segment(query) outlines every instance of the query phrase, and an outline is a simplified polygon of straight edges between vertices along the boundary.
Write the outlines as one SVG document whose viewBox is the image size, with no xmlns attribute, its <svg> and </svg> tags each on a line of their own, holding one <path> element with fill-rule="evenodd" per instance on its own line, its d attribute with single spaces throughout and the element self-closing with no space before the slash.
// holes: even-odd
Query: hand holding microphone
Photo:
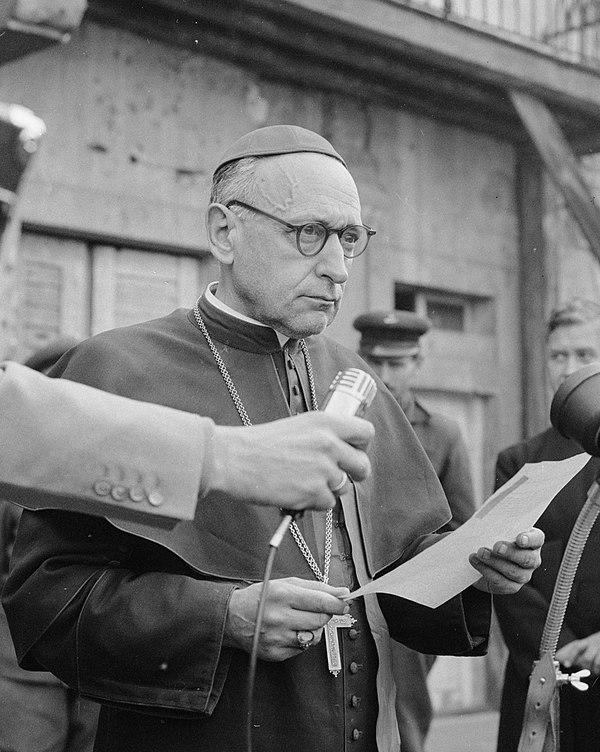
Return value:
<svg viewBox="0 0 600 752">
<path fill-rule="evenodd" d="M 331 385 L 323 407 L 324 412 L 334 415 L 362 416 L 367 408 L 371 403 L 376 393 L 376 385 L 372 377 L 362 370 L 355 368 L 351 368 L 337 374 Z M 340 497 L 348 482 L 348 473 L 342 469 L 342 478 L 335 486 L 330 488 L 335 498 Z"/>
<path fill-rule="evenodd" d="M 376 386 L 374 380 L 362 370 L 355 368 L 351 368 L 337 374 L 330 387 L 323 408 L 323 412 L 334 415 L 344 415 L 355 416 L 363 413 L 374 397 L 376 392 Z M 270 541 L 270 546 L 277 548 L 279 545 L 288 526 L 302 512 L 294 511 L 288 508 L 282 508 L 283 520 Z M 338 499 L 348 484 L 348 474 L 342 467 L 342 478 L 333 486 L 329 486 L 334 499 Z"/>
<path fill-rule="evenodd" d="M 335 377 L 322 409 L 267 423 L 245 427 L 216 426 L 210 460 L 203 473 L 201 496 L 236 498 L 243 502 L 298 511 L 309 509 L 325 511 L 335 505 L 334 489 L 340 485 L 342 472 L 359 481 L 369 476 L 371 467 L 366 451 L 374 434 L 373 424 L 357 416 L 366 408 L 374 396 L 376 387 L 371 377 L 358 369 L 350 369 Z"/>
</svg>

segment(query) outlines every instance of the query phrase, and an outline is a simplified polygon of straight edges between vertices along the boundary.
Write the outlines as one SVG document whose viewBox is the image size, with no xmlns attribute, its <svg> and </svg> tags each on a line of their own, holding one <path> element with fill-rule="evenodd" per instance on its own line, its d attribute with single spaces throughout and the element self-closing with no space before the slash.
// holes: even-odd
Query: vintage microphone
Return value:
<svg viewBox="0 0 600 752">
<path fill-rule="evenodd" d="M 554 658 L 575 575 L 587 540 L 600 511 L 600 488 L 597 477 L 589 488 L 586 501 L 575 522 L 562 559 L 540 642 L 539 660 L 534 663 L 526 701 L 523 726 L 517 752 L 558 752 L 560 746 L 559 687 L 569 682 L 577 689 L 585 691 L 589 686 L 580 680 L 591 673 L 586 669 L 570 674 L 563 674 Z M 585 451 L 594 456 L 600 457 L 600 364 L 589 364 L 565 379 L 554 396 L 551 407 L 551 423 L 562 435 L 579 443 Z"/>
<path fill-rule="evenodd" d="M 338 372 L 330 386 L 321 410 L 335 415 L 346 416 L 362 416 L 374 398 L 377 388 L 374 380 L 370 375 L 358 368 L 352 368 Z M 277 548 L 289 526 L 296 517 L 300 516 L 302 512 L 287 510 L 282 510 L 283 518 L 280 524 L 269 543 L 270 547 Z"/>
<path fill-rule="evenodd" d="M 330 386 L 321 410 L 330 414 L 361 417 L 371 403 L 377 391 L 375 381 L 370 375 L 358 368 L 351 368 L 337 373 Z M 275 556 L 281 542 L 290 525 L 302 512 L 281 509 L 282 519 L 269 544 L 269 552 L 265 568 L 261 592 L 258 606 L 248 670 L 247 697 L 246 752 L 252 752 L 252 732 L 253 694 L 261 629 L 271 573 Z M 343 485 L 338 488 L 341 491 Z"/>
</svg>

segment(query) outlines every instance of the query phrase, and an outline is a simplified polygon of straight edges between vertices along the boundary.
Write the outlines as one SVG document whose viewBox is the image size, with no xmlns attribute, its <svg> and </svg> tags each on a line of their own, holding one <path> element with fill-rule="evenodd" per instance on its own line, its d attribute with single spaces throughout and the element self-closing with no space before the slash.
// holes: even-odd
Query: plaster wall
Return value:
<svg viewBox="0 0 600 752">
<path fill-rule="evenodd" d="M 2 67 L 0 99 L 29 107 L 46 122 L 48 133 L 23 186 L 19 212 L 24 222 L 52 231 L 104 239 L 132 247 L 145 246 L 198 256 L 208 252 L 202 218 L 212 170 L 221 151 L 234 139 L 253 128 L 280 122 L 302 125 L 326 135 L 344 156 L 356 180 L 363 204 L 363 221 L 378 230 L 369 251 L 354 264 L 342 312 L 329 331 L 350 348 L 359 342 L 351 323 L 364 310 L 394 307 L 394 282 L 455 293 L 488 302 L 491 323 L 483 330 L 431 333 L 428 360 L 422 374 L 422 389 L 479 395 L 485 400 L 494 430 L 486 461 L 489 466 L 497 446 L 518 438 L 520 408 L 517 225 L 514 195 L 514 153 L 509 145 L 453 125 L 373 103 L 359 92 L 337 95 L 279 82 L 275 70 L 271 80 L 203 54 L 200 31 L 196 55 L 118 30 L 85 23 L 70 43 L 19 59 Z"/>
</svg>

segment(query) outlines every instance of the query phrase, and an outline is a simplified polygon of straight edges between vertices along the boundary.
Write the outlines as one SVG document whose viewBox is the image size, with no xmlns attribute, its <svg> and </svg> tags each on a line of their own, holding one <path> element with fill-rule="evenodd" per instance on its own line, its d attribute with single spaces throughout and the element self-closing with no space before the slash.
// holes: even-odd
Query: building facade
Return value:
<svg viewBox="0 0 600 752">
<path fill-rule="evenodd" d="M 549 308 L 572 294 L 596 297 L 600 291 L 598 263 L 558 188 L 543 173 L 533 194 L 523 199 L 523 153 L 531 147 L 500 96 L 474 84 L 453 90 L 441 71 L 437 78 L 412 48 L 401 52 L 413 62 L 398 71 L 399 57 L 389 59 L 389 73 L 366 50 L 387 7 L 395 22 L 449 23 L 448 16 L 415 17 L 414 9 L 379 0 L 321 4 L 323 17 L 336 27 L 323 47 L 323 21 L 314 16 L 305 51 L 292 50 L 290 26 L 296 17 L 280 18 L 267 0 L 257 0 L 236 5 L 250 35 L 253 21 L 262 17 L 282 46 L 273 46 L 262 29 L 258 47 L 218 14 L 218 3 L 192 3 L 197 12 L 196 31 L 186 3 L 157 2 L 148 18 L 127 10 L 128 3 L 93 2 L 72 40 L 5 61 L 0 70 L 0 100 L 24 105 L 44 120 L 48 131 L 22 186 L 14 220 L 3 241 L 0 263 L 0 358 L 21 359 L 59 334 L 83 337 L 191 305 L 217 273 L 208 253 L 203 218 L 213 168 L 224 147 L 250 129 L 277 123 L 298 124 L 324 134 L 344 156 L 362 195 L 363 221 L 378 231 L 367 253 L 354 263 L 342 310 L 329 331 L 345 345 L 355 348 L 359 340 L 351 321 L 363 311 L 396 307 L 414 309 L 433 318 L 419 390 L 424 403 L 459 420 L 471 455 L 477 496 L 482 502 L 490 492 L 496 451 L 523 436 L 523 412 L 530 397 L 524 377 L 523 297 L 532 278 L 531 299 L 538 301 L 537 332 Z M 440 713 L 493 707 L 497 692 L 497 667 L 484 660 L 438 662 L 431 686 Z M 529 248 L 536 272 L 524 271 L 524 225 L 541 222 L 543 246 Z M 600 167 L 590 143 L 582 168 L 589 186 L 600 185 Z M 348 27 L 358 6 L 373 11 L 354 35 Z M 292 10 L 315 14 L 313 2 L 284 3 Z M 373 61 L 358 73 L 343 55 Z M 538 404 L 548 405 L 541 372 L 537 374 Z M 600 117 L 600 103 L 586 101 L 585 117 Z M 598 74 L 569 62 L 586 82 Z M 201 5 L 213 8 L 211 19 L 202 16 Z M 171 26 L 164 30 L 162 13 L 169 13 Z"/>
</svg>

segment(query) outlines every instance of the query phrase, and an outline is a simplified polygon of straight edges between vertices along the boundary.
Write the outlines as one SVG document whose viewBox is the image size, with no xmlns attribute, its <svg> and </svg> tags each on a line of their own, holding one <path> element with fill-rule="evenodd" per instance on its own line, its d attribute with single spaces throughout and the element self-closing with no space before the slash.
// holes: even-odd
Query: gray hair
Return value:
<svg viewBox="0 0 600 752">
<path fill-rule="evenodd" d="M 256 186 L 255 177 L 256 167 L 259 157 L 245 157 L 222 166 L 213 177 L 210 199 L 210 203 L 218 203 L 226 205 L 229 201 L 238 200 L 252 204 L 256 194 Z"/>
<path fill-rule="evenodd" d="M 559 327 L 590 322 L 596 320 L 600 321 L 600 303 L 592 300 L 587 300 L 578 298 L 574 298 L 561 306 L 554 309 L 551 313 L 547 323 L 547 336 Z"/>
</svg>

